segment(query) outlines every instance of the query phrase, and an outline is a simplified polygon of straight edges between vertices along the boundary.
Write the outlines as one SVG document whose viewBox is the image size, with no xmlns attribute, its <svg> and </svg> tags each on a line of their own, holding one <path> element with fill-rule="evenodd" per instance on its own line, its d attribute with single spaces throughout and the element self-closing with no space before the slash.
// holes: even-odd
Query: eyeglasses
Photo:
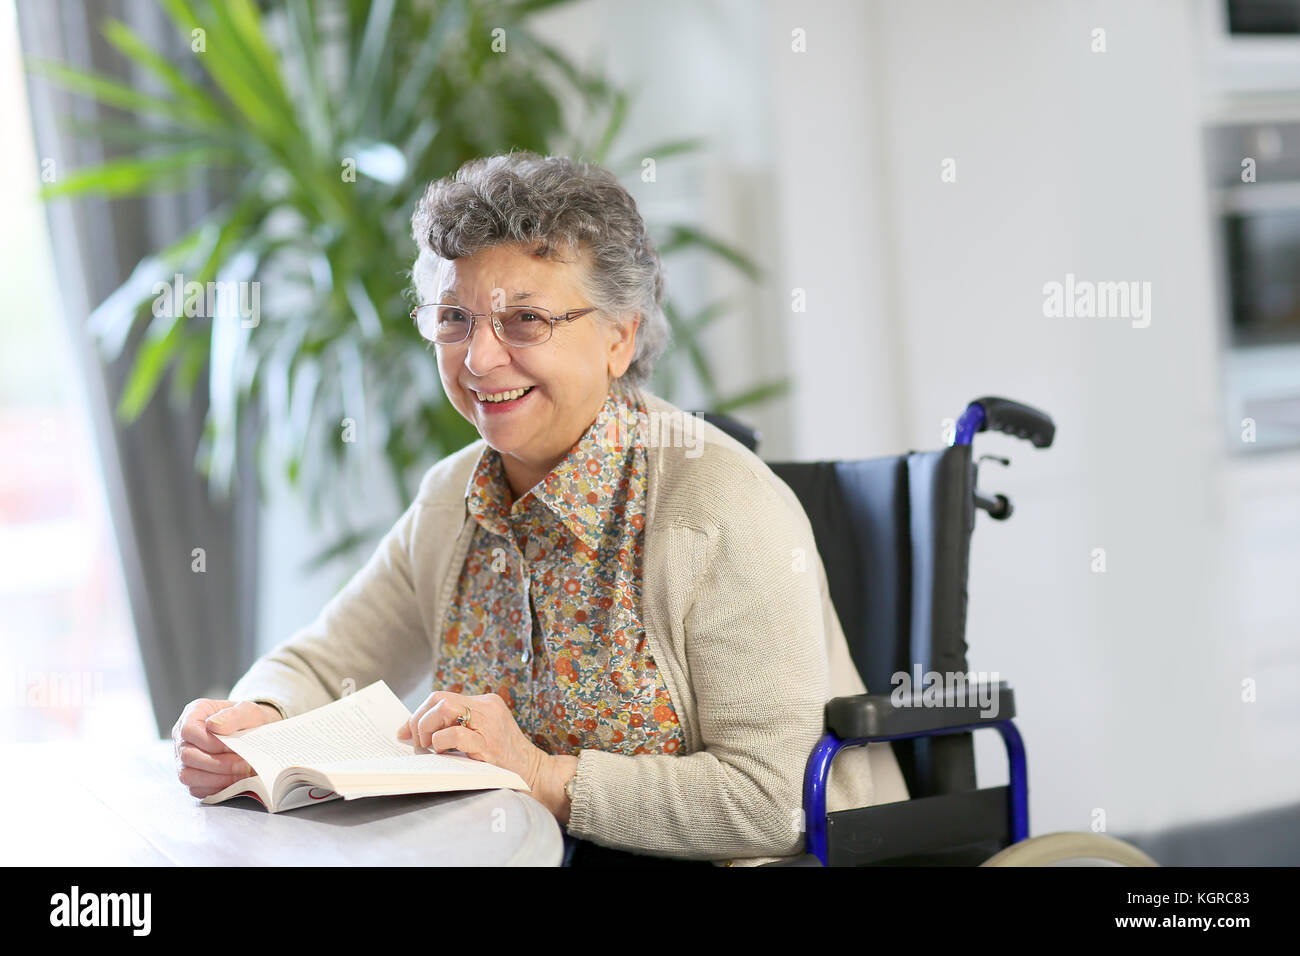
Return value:
<svg viewBox="0 0 1300 956">
<path fill-rule="evenodd" d="M 597 310 L 593 307 L 579 309 L 560 314 L 552 314 L 548 310 L 533 306 L 517 305 L 494 311 L 490 316 L 492 326 L 499 341 L 508 346 L 519 348 L 531 347 L 543 344 L 551 338 L 555 324 L 562 321 L 570 321 Z M 421 336 L 437 345 L 454 345 L 465 341 L 472 336 L 477 319 L 488 314 L 473 313 L 458 305 L 450 303 L 421 304 L 412 310 L 411 315 Z"/>
</svg>

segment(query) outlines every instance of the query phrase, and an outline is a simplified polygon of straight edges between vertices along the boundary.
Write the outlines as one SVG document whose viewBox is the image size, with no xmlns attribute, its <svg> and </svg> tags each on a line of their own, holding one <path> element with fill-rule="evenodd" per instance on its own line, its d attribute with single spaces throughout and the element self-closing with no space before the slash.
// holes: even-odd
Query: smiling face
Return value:
<svg viewBox="0 0 1300 956">
<path fill-rule="evenodd" d="M 520 348 L 503 345 L 484 316 L 476 320 L 472 336 L 462 344 L 435 346 L 443 388 L 455 408 L 476 427 L 484 441 L 501 454 L 512 493 L 517 499 L 553 469 L 591 425 L 607 396 L 611 380 L 622 375 L 634 358 L 637 318 L 609 325 L 592 312 L 573 320 L 557 322 L 550 340 L 538 346 Z M 515 245 L 500 245 L 442 264 L 430 301 L 454 302 L 475 313 L 489 313 L 495 306 L 526 304 L 544 308 L 554 314 L 590 307 L 578 286 L 580 263 L 542 259 Z M 528 388 L 523 396 L 495 404 L 483 398 Z"/>
</svg>

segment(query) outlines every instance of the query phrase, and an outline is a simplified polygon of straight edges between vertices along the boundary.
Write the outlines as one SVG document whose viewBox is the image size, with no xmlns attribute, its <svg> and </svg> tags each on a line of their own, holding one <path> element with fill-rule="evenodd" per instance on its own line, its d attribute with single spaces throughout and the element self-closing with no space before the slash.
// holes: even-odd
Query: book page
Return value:
<svg viewBox="0 0 1300 956">
<path fill-rule="evenodd" d="M 215 794 L 210 795 L 202 799 L 202 803 L 211 805 L 219 803 L 245 793 L 252 793 L 257 794 L 256 799 L 269 809 L 269 793 L 257 775 L 239 780 Z"/>
<path fill-rule="evenodd" d="M 342 798 L 343 795 L 320 787 L 314 787 L 306 784 L 302 784 L 289 789 L 287 793 L 283 794 L 277 808 L 277 812 Z"/>
<path fill-rule="evenodd" d="M 334 790 L 350 800 L 360 797 L 407 793 L 429 793 L 503 788 L 531 792 L 526 782 L 515 772 L 457 753 L 426 753 L 409 756 L 342 761 L 314 768 Z"/>
<path fill-rule="evenodd" d="M 375 777 L 375 785 L 382 785 L 384 777 L 397 776 L 446 776 L 483 775 L 501 779 L 501 786 L 510 786 L 513 781 L 523 782 L 514 772 L 480 760 L 453 753 L 435 753 L 426 752 L 398 757 L 372 758 L 318 764 L 313 767 L 326 775 L 337 775 Z"/>
<path fill-rule="evenodd" d="M 408 756 L 415 753 L 413 743 L 396 740 L 396 729 L 412 715 L 382 679 L 361 690 L 309 712 L 228 736 L 216 735 L 225 745 L 245 759 L 271 791 L 279 774 L 287 767 L 369 758 Z"/>
</svg>

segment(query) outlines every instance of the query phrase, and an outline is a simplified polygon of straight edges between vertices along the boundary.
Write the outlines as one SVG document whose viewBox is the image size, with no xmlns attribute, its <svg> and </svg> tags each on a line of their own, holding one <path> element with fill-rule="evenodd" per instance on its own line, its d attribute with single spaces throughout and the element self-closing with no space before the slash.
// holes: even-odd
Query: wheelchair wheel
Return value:
<svg viewBox="0 0 1300 956">
<path fill-rule="evenodd" d="M 988 859 L 980 866 L 1110 866 L 1153 867 L 1159 865 L 1139 849 L 1116 838 L 1090 832 L 1061 832 L 1030 838 L 1009 846 Z"/>
</svg>

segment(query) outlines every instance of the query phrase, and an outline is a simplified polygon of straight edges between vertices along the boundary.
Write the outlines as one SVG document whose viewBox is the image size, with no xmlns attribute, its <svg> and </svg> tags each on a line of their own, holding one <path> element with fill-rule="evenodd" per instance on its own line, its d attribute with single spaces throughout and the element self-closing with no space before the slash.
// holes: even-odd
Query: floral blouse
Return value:
<svg viewBox="0 0 1300 956">
<path fill-rule="evenodd" d="M 522 731 L 547 753 L 574 755 L 586 748 L 629 754 L 677 754 L 685 744 L 674 707 L 648 647 L 641 612 L 642 551 L 645 520 L 648 415 L 642 402 L 634 394 L 615 386 L 588 431 L 549 475 L 512 504 L 500 453 L 486 447 L 467 487 L 467 505 L 477 524 L 447 619 L 435 686 L 470 695 L 496 693 L 506 701 Z"/>
</svg>

